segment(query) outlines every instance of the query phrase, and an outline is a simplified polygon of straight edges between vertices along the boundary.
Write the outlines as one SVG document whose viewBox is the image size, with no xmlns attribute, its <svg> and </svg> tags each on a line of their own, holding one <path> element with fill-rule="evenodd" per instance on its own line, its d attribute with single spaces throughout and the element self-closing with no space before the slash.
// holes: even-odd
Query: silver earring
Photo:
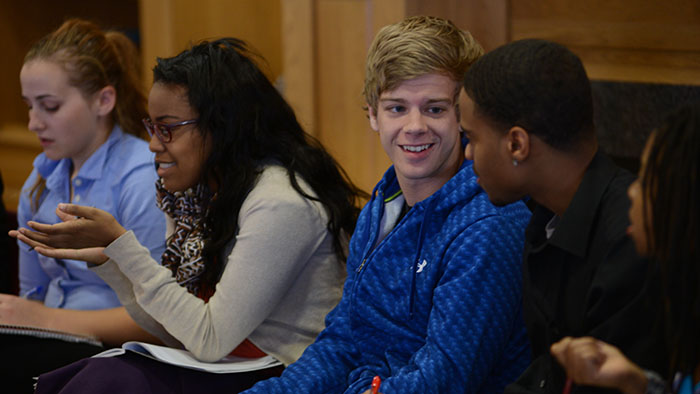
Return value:
<svg viewBox="0 0 700 394">
<path fill-rule="evenodd" d="M 517 159 L 513 159 L 513 166 L 517 167 L 519 163 L 518 163 Z"/>
</svg>

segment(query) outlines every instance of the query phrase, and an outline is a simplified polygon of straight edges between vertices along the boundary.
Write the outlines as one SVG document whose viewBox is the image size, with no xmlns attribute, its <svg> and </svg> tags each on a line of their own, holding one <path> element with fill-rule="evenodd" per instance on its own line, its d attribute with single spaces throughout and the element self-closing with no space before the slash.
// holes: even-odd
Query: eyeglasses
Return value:
<svg viewBox="0 0 700 394">
<path fill-rule="evenodd" d="M 187 120 L 179 122 L 167 124 L 166 123 L 154 122 L 149 118 L 143 118 L 142 121 L 149 134 L 151 137 L 155 134 L 159 140 L 163 143 L 169 143 L 172 139 L 172 130 L 178 127 L 197 123 L 198 119 Z"/>
</svg>

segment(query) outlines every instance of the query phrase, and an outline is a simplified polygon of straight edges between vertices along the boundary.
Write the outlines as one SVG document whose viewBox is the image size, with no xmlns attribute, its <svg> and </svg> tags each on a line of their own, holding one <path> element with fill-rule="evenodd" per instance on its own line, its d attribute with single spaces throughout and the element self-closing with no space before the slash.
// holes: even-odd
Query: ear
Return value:
<svg viewBox="0 0 700 394">
<path fill-rule="evenodd" d="M 101 116 L 105 116 L 111 113 L 114 108 L 116 104 L 116 91 L 114 87 L 110 85 L 107 85 L 95 94 L 95 100 L 94 104 L 97 110 L 97 114 Z"/>
<path fill-rule="evenodd" d="M 507 145 L 508 151 L 513 159 L 521 162 L 527 159 L 529 155 L 530 145 L 530 140 L 529 133 L 523 127 L 515 126 L 509 129 L 506 135 Z"/>
<path fill-rule="evenodd" d="M 373 107 L 368 104 L 366 104 L 368 109 L 368 115 L 370 123 L 371 128 L 376 132 L 380 131 L 379 130 L 377 119 L 377 117 L 376 110 L 372 108 Z"/>
</svg>

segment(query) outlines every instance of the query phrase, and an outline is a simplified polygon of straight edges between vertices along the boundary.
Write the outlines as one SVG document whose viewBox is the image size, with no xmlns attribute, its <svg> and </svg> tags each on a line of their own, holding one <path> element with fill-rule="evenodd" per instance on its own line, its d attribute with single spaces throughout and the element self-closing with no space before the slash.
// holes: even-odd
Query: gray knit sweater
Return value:
<svg viewBox="0 0 700 394">
<path fill-rule="evenodd" d="M 227 262 L 215 293 L 207 303 L 191 294 L 175 282 L 171 272 L 152 259 L 147 249 L 140 245 L 130 230 L 108 246 L 104 252 L 110 259 L 107 263 L 92 269 L 114 289 L 129 313 L 136 322 L 170 346 L 185 348 L 203 361 L 216 361 L 230 353 L 246 337 L 262 350 L 287 365 L 295 361 L 324 327 L 324 317 L 340 300 L 345 273 L 344 265 L 339 262 L 332 249 L 332 236 L 326 228 L 327 216 L 322 204 L 303 197 L 292 187 L 285 169 L 278 166 L 267 166 L 240 208 L 235 246 L 229 246 Z M 310 188 L 298 177 L 302 188 L 310 195 L 314 195 Z M 167 230 L 169 235 L 173 228 L 171 219 Z"/>
</svg>

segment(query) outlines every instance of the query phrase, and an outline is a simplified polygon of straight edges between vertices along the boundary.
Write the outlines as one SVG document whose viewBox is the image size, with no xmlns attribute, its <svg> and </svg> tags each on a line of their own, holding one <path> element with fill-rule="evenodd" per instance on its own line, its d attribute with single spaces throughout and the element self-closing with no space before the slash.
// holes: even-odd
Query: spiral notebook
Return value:
<svg viewBox="0 0 700 394">
<path fill-rule="evenodd" d="M 99 340 L 93 337 L 75 334 L 54 330 L 30 326 L 0 324 L 0 334 L 11 335 L 16 335 L 31 336 L 39 338 L 54 339 L 75 343 L 83 343 L 95 346 L 103 346 Z"/>
<path fill-rule="evenodd" d="M 203 362 L 195 358 L 189 351 L 156 345 L 142 342 L 131 341 L 125 343 L 119 348 L 109 349 L 93 356 L 94 357 L 111 357 L 120 355 L 130 351 L 156 360 L 165 363 L 185 368 L 214 373 L 235 373 L 253 371 L 272 367 L 282 365 L 279 361 L 270 356 L 258 358 L 243 358 L 230 355 L 216 362 Z"/>
</svg>

